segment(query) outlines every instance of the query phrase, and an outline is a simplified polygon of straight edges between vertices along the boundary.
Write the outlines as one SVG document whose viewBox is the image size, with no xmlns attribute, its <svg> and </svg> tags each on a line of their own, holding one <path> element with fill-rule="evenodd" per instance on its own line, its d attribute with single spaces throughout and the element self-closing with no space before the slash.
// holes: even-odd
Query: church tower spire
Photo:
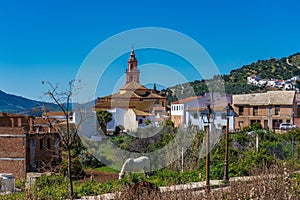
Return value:
<svg viewBox="0 0 300 200">
<path fill-rule="evenodd" d="M 127 84 L 132 81 L 134 81 L 138 83 L 139 83 L 140 72 L 137 67 L 137 59 L 136 59 L 134 50 L 132 47 L 132 52 L 131 50 L 130 56 L 128 60 L 128 69 L 126 71 L 126 84 Z"/>
</svg>

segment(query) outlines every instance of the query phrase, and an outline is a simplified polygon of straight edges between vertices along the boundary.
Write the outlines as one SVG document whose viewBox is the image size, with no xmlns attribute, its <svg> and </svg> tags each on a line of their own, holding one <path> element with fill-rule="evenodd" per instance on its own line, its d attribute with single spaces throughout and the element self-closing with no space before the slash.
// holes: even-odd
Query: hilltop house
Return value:
<svg viewBox="0 0 300 200">
<path fill-rule="evenodd" d="M 149 89 L 139 83 L 140 77 L 140 71 L 138 70 L 137 61 L 134 50 L 132 50 L 130 56 L 128 60 L 128 68 L 126 72 L 126 84 L 121 88 L 119 92 L 102 98 L 98 98 L 95 106 L 95 110 L 106 110 L 112 113 L 114 118 L 112 122 L 108 124 L 108 131 L 110 131 L 116 127 L 116 126 L 121 125 L 127 130 L 135 131 L 139 127 L 144 127 L 146 120 L 151 120 L 154 124 L 156 120 L 157 121 L 164 120 L 167 116 L 166 112 L 167 104 L 167 98 L 159 94 L 159 91 L 156 90 L 156 84 L 153 89 Z"/>
<path fill-rule="evenodd" d="M 60 111 L 54 111 L 50 112 L 45 112 L 42 114 L 42 118 L 45 119 L 52 119 L 50 120 L 54 119 L 56 121 L 64 121 L 66 120 L 66 116 L 64 112 Z M 69 122 L 71 123 L 75 123 L 74 117 L 74 113 L 73 112 L 69 112 L 68 118 L 69 116 Z"/>
<path fill-rule="evenodd" d="M 245 127 L 255 123 L 259 123 L 263 128 L 274 129 L 278 129 L 281 123 L 294 123 L 294 117 L 296 108 L 295 97 L 295 91 L 269 91 L 265 93 L 244 94 L 238 95 L 233 95 L 233 108 L 237 116 L 236 115 L 234 126 L 236 130 L 240 130 Z"/>
<path fill-rule="evenodd" d="M 251 76 L 247 77 L 247 82 L 248 84 L 252 84 L 260 86 L 267 85 L 265 86 L 276 88 L 282 88 L 286 90 L 291 90 L 295 89 L 296 81 L 300 78 L 297 76 L 295 76 L 291 78 L 286 80 L 281 80 L 267 79 L 263 79 L 259 76 L 258 75 L 254 76 Z"/>
</svg>

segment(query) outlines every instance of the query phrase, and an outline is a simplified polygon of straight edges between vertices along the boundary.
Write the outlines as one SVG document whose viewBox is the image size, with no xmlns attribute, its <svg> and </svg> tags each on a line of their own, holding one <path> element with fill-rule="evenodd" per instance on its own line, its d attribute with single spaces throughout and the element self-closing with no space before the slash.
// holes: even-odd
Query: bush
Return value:
<svg viewBox="0 0 300 200">
<path fill-rule="evenodd" d="M 89 168 L 96 168 L 104 166 L 104 164 L 100 162 L 90 153 L 89 153 L 87 149 L 83 149 L 85 150 L 82 150 L 78 156 L 80 162 L 84 167 Z"/>
<path fill-rule="evenodd" d="M 78 197 L 94 195 L 99 194 L 100 190 L 99 183 L 98 183 L 94 181 L 88 181 L 84 183 L 79 185 L 75 186 L 74 191 L 75 191 L 75 195 Z"/>
<path fill-rule="evenodd" d="M 53 175 L 51 176 L 42 176 L 38 178 L 34 185 L 33 189 L 29 192 L 31 192 L 30 196 L 34 199 L 65 199 L 69 197 L 68 184 L 68 183 L 64 178 L 60 176 Z"/>
<path fill-rule="evenodd" d="M 25 188 L 25 182 L 20 179 L 16 179 L 15 183 L 15 187 L 18 189 L 24 190 Z"/>
<path fill-rule="evenodd" d="M 80 162 L 78 158 L 73 158 L 72 161 L 71 172 L 72 170 L 72 177 L 76 180 L 80 179 L 81 178 L 85 175 L 85 173 Z M 59 172 L 64 178 L 67 174 L 68 170 L 68 163 L 66 159 L 64 160 L 63 160 L 60 166 Z"/>
<path fill-rule="evenodd" d="M 151 120 L 147 119 L 145 122 L 146 127 L 147 126 L 151 124 Z"/>
</svg>

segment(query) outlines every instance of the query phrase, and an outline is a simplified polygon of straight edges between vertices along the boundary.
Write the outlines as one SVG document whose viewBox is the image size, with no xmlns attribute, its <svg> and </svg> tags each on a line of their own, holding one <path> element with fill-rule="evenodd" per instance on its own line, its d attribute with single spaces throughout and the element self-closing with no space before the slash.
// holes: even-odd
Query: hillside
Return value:
<svg viewBox="0 0 300 200">
<path fill-rule="evenodd" d="M 259 60 L 255 62 L 248 65 L 245 65 L 238 69 L 233 70 L 227 75 L 222 75 L 220 80 L 222 80 L 225 86 L 225 92 L 233 94 L 241 94 L 257 92 L 264 92 L 272 88 L 260 87 L 255 85 L 251 85 L 247 84 L 247 77 L 257 75 L 264 79 L 282 79 L 286 80 L 295 76 L 300 76 L 300 53 L 297 53 L 288 57 L 284 57 L 280 59 L 271 58 L 267 60 Z M 191 96 L 198 95 L 202 95 L 207 92 L 208 92 L 207 81 L 201 80 L 194 80 L 196 81 L 176 85 L 172 87 L 162 90 L 162 93 L 168 97 L 169 102 L 171 102 L 184 98 Z M 214 78 L 220 78 L 219 76 Z"/>
<path fill-rule="evenodd" d="M 23 97 L 14 95 L 8 94 L 0 90 L 0 112 L 15 113 L 19 113 L 31 115 L 36 115 L 40 114 L 43 107 L 44 107 L 48 110 L 53 110 L 57 109 L 57 106 L 53 104 L 44 102 L 31 100 Z"/>
<path fill-rule="evenodd" d="M 246 80 L 248 76 L 257 75 L 264 79 L 266 78 L 271 79 L 288 79 L 294 76 L 299 76 L 300 74 L 300 52 L 295 54 L 288 57 L 284 57 L 280 59 L 271 58 L 268 60 L 259 60 L 249 65 L 242 66 L 241 68 L 234 70 L 231 71 L 229 75 L 224 75 L 223 78 L 226 84 L 227 83 L 235 83 L 237 82 L 242 83 L 246 83 Z"/>
</svg>

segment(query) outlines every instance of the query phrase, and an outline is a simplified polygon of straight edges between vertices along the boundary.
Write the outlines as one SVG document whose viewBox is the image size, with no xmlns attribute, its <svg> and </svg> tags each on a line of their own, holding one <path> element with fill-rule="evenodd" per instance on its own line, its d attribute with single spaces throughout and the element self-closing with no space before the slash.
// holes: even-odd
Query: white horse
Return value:
<svg viewBox="0 0 300 200">
<path fill-rule="evenodd" d="M 150 160 L 149 158 L 145 156 L 140 156 L 142 157 L 134 158 L 128 158 L 124 163 L 119 174 L 119 178 L 120 180 L 124 178 L 125 173 L 129 174 L 132 172 L 144 172 L 146 176 L 148 176 L 148 172 L 152 171 L 151 170 L 151 165 Z"/>
</svg>

